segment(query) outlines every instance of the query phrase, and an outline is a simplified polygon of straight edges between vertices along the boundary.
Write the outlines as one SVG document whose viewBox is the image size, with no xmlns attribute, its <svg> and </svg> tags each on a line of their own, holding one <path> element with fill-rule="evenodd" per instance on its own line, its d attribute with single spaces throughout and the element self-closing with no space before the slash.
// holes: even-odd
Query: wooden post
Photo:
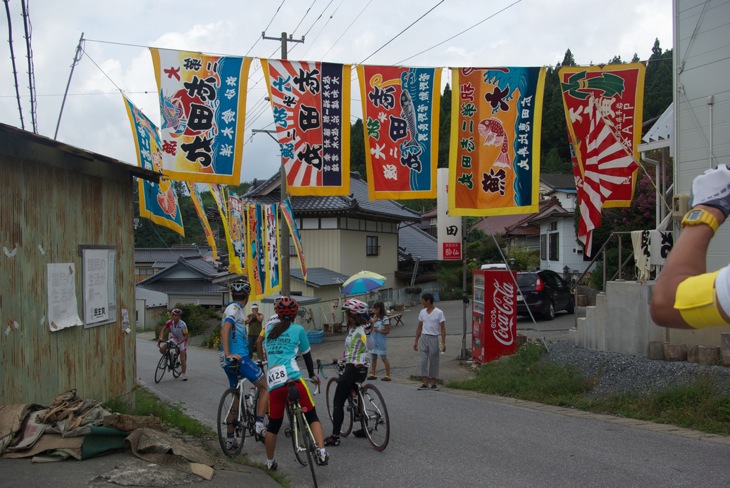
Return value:
<svg viewBox="0 0 730 488">
<path fill-rule="evenodd" d="M 664 354 L 665 360 L 670 361 L 685 361 L 687 358 L 687 346 L 684 344 L 664 344 Z"/>
<path fill-rule="evenodd" d="M 730 333 L 722 333 L 721 336 L 721 364 L 724 366 L 730 366 Z"/>
</svg>

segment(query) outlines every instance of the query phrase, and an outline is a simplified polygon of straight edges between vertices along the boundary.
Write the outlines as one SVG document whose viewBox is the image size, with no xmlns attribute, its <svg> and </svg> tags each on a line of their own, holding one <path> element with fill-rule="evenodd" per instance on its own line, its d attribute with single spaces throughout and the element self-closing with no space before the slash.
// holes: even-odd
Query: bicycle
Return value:
<svg viewBox="0 0 730 488">
<path fill-rule="evenodd" d="M 287 384 L 288 391 L 286 409 L 287 416 L 289 420 L 290 427 L 285 430 L 285 436 L 291 438 L 294 452 L 298 462 L 303 466 L 309 466 L 315 488 L 318 486 L 314 466 L 315 462 L 318 458 L 318 447 L 309 423 L 306 418 L 299 402 L 299 397 L 300 393 L 294 381 L 289 381 Z M 313 394 L 319 394 L 319 384 L 311 380 L 307 380 L 317 385 Z"/>
<path fill-rule="evenodd" d="M 178 344 L 172 340 L 168 340 L 166 352 L 161 357 L 156 368 L 154 377 L 155 383 L 159 383 L 168 369 L 172 372 L 174 378 L 178 378 L 182 372 L 182 366 L 179 360 L 179 353 L 180 355 Z"/>
<path fill-rule="evenodd" d="M 264 437 L 257 434 L 255 430 L 256 412 L 260 393 L 258 388 L 252 384 L 246 393 L 246 386 L 247 379 L 239 374 L 239 363 L 238 359 L 232 359 L 227 367 L 238 374 L 238 382 L 236 388 L 227 388 L 220 399 L 217 417 L 217 429 L 219 444 L 224 454 L 231 457 L 235 457 L 241 452 L 245 439 L 246 431 L 257 441 L 263 442 Z M 227 435 L 230 428 L 233 433 L 234 443 L 229 447 L 225 446 L 228 439 Z M 264 363 L 257 360 L 257 365 L 263 369 Z"/>
<path fill-rule="evenodd" d="M 387 447 L 390 435 L 390 423 L 387 408 L 383 396 L 375 385 L 369 383 L 355 382 L 351 394 L 347 396 L 346 414 L 339 434 L 344 437 L 348 436 L 352 430 L 355 421 L 359 421 L 365 435 L 375 450 L 382 451 Z M 339 377 L 331 377 L 327 384 L 326 393 L 328 414 L 331 421 L 333 420 L 333 401 Z M 337 368 L 339 376 L 344 372 L 346 363 L 341 360 L 333 360 L 332 364 Z M 318 359 L 318 368 L 321 376 L 326 377 L 323 372 L 324 365 Z"/>
</svg>

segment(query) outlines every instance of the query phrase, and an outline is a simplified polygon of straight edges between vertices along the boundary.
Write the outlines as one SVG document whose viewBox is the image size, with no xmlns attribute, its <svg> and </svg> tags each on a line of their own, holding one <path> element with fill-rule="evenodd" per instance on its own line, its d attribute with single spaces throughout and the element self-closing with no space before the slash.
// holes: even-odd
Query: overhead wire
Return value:
<svg viewBox="0 0 730 488">
<path fill-rule="evenodd" d="M 22 14 L 24 22 L 24 28 L 26 44 L 28 67 L 29 90 L 30 96 L 30 110 L 32 127 L 34 133 L 38 134 L 37 109 L 37 105 L 35 83 L 34 67 L 32 45 L 31 39 L 32 37 L 32 25 L 30 21 L 28 2 L 28 0 L 21 0 Z"/>
<path fill-rule="evenodd" d="M 9 41 L 8 39 L 13 74 L 17 101 L 20 120 L 22 129 L 25 130 L 23 113 L 19 88 L 18 77 L 13 45 L 12 28 L 12 21 L 9 4 L 9 0 L 5 0 L 6 14 L 7 18 Z"/>
<path fill-rule="evenodd" d="M 402 60 L 397 62 L 396 64 L 400 64 L 406 61 L 418 56 L 435 48 L 465 33 L 476 27 L 499 14 L 507 10 L 517 4 L 523 0 L 516 0 L 516 1 L 485 18 L 464 30 L 420 52 Z"/>
<path fill-rule="evenodd" d="M 429 14 L 444 2 L 446 0 L 440 0 L 439 2 L 418 18 L 401 31 L 395 36 L 384 44 L 369 56 L 362 60 L 359 64 L 363 64 L 369 59 L 395 40 L 400 36 Z"/>
<path fill-rule="evenodd" d="M 274 13 L 272 17 L 266 27 L 265 27 L 263 32 L 265 32 L 271 25 L 275 19 L 279 12 L 281 8 L 284 4 L 286 0 L 282 0 L 281 4 L 279 6 Z M 249 54 L 262 38 L 262 37 L 257 36 L 256 40 L 250 49 L 246 52 L 244 56 L 246 56 Z"/>
</svg>

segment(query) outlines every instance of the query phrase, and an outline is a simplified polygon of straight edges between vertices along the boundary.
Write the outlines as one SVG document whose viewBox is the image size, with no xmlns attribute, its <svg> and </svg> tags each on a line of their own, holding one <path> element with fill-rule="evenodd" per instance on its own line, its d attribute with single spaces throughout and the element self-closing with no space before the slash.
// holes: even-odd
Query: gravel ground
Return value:
<svg viewBox="0 0 730 488">
<path fill-rule="evenodd" d="M 655 393 L 671 386 L 688 384 L 703 374 L 711 375 L 716 381 L 716 387 L 719 393 L 730 395 L 730 368 L 721 366 L 704 366 L 684 361 L 679 362 L 651 360 L 645 357 L 610 352 L 589 350 L 575 345 L 567 341 L 549 342 L 548 360 L 560 365 L 573 367 L 583 375 L 597 380 L 591 396 L 596 397 L 625 392 L 629 393 L 646 394 Z"/>
</svg>

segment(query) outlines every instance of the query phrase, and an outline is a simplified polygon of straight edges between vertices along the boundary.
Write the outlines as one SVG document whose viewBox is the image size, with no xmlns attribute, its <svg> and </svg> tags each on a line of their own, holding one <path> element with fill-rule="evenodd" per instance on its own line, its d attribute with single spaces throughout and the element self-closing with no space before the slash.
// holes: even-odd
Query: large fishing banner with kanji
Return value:
<svg viewBox="0 0 730 488">
<path fill-rule="evenodd" d="M 218 260 L 217 246 L 216 241 L 209 223 L 202 200 L 201 196 L 196 184 L 192 182 L 186 182 L 188 189 L 195 211 L 198 216 L 205 235 L 206 241 L 211 248 L 212 256 L 214 260 Z"/>
<path fill-rule="evenodd" d="M 281 271 L 280 250 L 278 208 L 276 204 L 264 205 L 263 211 L 266 227 L 266 271 L 265 294 L 270 295 L 281 289 Z"/>
<path fill-rule="evenodd" d="M 164 173 L 175 179 L 181 180 L 236 185 L 240 184 L 240 176 L 243 148 L 247 82 L 251 58 L 211 55 L 194 52 L 150 48 L 152 56 L 159 95 L 162 126 L 161 131 Z"/>
<path fill-rule="evenodd" d="M 138 178 L 139 212 L 140 217 L 146 218 L 157 224 L 170 229 L 184 236 L 184 230 L 182 217 L 176 193 L 171 181 L 167 178 L 161 179 L 159 184 Z M 158 173 L 162 172 L 162 158 L 160 149 L 161 145 L 158 129 L 130 100 L 123 96 L 132 131 L 139 166 Z"/>
<path fill-rule="evenodd" d="M 298 226 L 294 217 L 290 199 L 287 199 L 280 204 L 280 210 L 282 217 L 286 222 L 289 229 L 292 240 L 296 250 L 302 275 L 305 282 L 307 281 L 307 270 L 306 261 L 303 249 L 300 232 Z M 287 244 L 285 248 L 285 253 L 289 252 Z M 286 253 L 285 258 L 289 255 Z"/>
<path fill-rule="evenodd" d="M 288 193 L 292 195 L 330 196 L 349 195 L 350 145 L 350 101 L 351 69 L 350 65 L 316 62 L 301 62 L 282 60 L 261 60 L 271 102 L 282 161 L 285 169 Z"/>
<path fill-rule="evenodd" d="M 590 253 L 592 231 L 601 225 L 601 208 L 629 206 L 633 197 L 638 171 L 638 146 L 640 142 L 643 116 L 643 101 L 645 66 L 639 62 L 633 64 L 581 67 L 564 67 L 559 70 L 559 76 L 569 134 L 579 171 L 575 172 L 578 201 L 580 212 L 578 239 L 586 245 L 586 252 Z"/>
<path fill-rule="evenodd" d="M 436 172 L 438 157 L 439 109 L 441 69 L 374 66 L 357 66 L 359 78 L 364 119 L 365 154 L 369 195 L 370 200 L 387 199 L 408 199 L 437 198 Z"/>
<path fill-rule="evenodd" d="M 449 167 L 449 214 L 456 216 L 490 216 L 512 214 L 527 214 L 537 212 L 539 206 L 540 145 L 545 69 L 537 67 L 506 67 L 502 68 L 452 68 L 453 91 Z"/>
</svg>

